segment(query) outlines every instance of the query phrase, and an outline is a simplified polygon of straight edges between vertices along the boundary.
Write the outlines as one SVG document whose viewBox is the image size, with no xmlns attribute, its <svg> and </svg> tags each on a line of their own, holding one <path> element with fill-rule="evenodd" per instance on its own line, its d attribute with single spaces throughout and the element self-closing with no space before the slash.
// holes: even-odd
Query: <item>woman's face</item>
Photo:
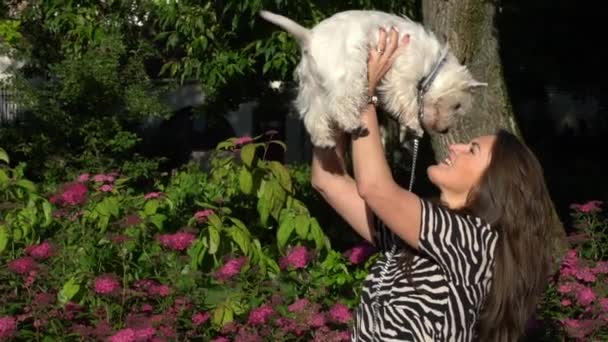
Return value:
<svg viewBox="0 0 608 342">
<path fill-rule="evenodd" d="M 464 205 L 467 197 L 472 188 L 478 183 L 482 175 L 490 163 L 492 148 L 496 137 L 493 135 L 479 137 L 466 144 L 454 144 L 449 146 L 449 155 L 445 160 L 435 165 L 430 166 L 427 170 L 427 174 L 431 182 L 440 188 L 442 194 L 442 198 L 451 207 L 458 207 Z"/>
</svg>

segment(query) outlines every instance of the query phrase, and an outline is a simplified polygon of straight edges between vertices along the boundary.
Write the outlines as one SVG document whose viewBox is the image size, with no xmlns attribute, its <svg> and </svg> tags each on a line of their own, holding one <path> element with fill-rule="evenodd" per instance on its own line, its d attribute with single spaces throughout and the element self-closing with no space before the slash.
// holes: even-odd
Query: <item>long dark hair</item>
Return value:
<svg viewBox="0 0 608 342">
<path fill-rule="evenodd" d="M 552 202 L 544 180 L 543 169 L 532 151 L 513 134 L 503 129 L 498 129 L 492 150 L 490 163 L 477 185 L 469 194 L 465 206 L 457 210 L 456 213 L 473 215 L 482 219 L 498 232 L 499 237 L 495 251 L 495 262 L 491 289 L 485 301 L 477 328 L 479 341 L 506 342 L 517 341 L 524 333 L 527 321 L 531 317 L 547 283 L 550 270 L 550 244 L 546 239 L 552 225 L 559 224 L 553 210 Z M 410 275 L 413 255 L 409 253 L 400 260 Z"/>
<path fill-rule="evenodd" d="M 500 128 L 497 133 L 492 151 L 490 164 L 482 176 L 478 185 L 470 194 L 467 206 L 470 211 L 490 224 L 500 234 L 496 247 L 492 286 L 487 298 L 480 318 L 478 330 L 481 341 L 494 341 L 498 342 L 517 341 L 524 332 L 527 322 L 530 318 L 546 286 L 550 270 L 550 261 L 551 245 L 547 240 L 547 234 L 554 224 L 559 224 L 553 210 L 553 205 L 545 182 L 543 169 L 532 151 L 514 135 Z"/>
</svg>

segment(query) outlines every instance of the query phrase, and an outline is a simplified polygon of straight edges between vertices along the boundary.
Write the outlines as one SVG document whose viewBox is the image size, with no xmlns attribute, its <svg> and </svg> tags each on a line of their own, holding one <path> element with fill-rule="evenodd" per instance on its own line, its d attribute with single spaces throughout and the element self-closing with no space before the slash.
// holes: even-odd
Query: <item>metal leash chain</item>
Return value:
<svg viewBox="0 0 608 342">
<path fill-rule="evenodd" d="M 375 312 L 380 305 L 379 298 L 381 288 L 384 284 L 386 275 L 389 266 L 392 262 L 396 252 L 397 246 L 396 240 L 394 242 L 391 249 L 386 256 L 385 264 L 383 265 L 379 276 L 381 278 L 372 287 L 374 290 L 374 300 L 372 304 L 374 318 L 373 321 L 374 326 L 372 330 L 375 336 L 379 336 L 380 320 L 379 315 Z M 435 78 L 439 70 L 446 60 L 448 50 L 447 45 L 441 52 L 439 60 L 434 66 L 428 76 L 421 79 L 418 85 L 418 91 L 417 95 L 419 115 L 419 119 L 421 123 L 424 115 L 423 100 L 424 94 L 427 92 Z M 413 153 L 409 187 L 409 191 L 412 191 L 413 187 L 416 164 L 418 154 L 420 137 L 415 137 L 413 143 Z"/>
<path fill-rule="evenodd" d="M 412 164 L 410 174 L 411 172 L 410 176 L 409 191 L 412 191 L 415 176 L 416 164 L 419 146 L 419 138 L 415 138 L 413 142 L 414 144 L 413 149 Z"/>
</svg>

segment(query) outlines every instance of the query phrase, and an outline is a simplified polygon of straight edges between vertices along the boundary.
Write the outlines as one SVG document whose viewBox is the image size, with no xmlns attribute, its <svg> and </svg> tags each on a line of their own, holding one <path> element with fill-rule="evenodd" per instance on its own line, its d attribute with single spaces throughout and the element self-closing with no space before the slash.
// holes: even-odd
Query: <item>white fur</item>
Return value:
<svg viewBox="0 0 608 342">
<path fill-rule="evenodd" d="M 466 68 L 450 53 L 424 98 L 425 115 L 422 123 L 418 121 L 417 85 L 421 78 L 428 75 L 440 56 L 442 47 L 438 39 L 421 25 L 407 18 L 378 11 L 352 10 L 338 13 L 322 21 L 310 30 L 285 17 L 265 11 L 259 12 L 263 18 L 281 27 L 293 35 L 301 47 L 302 57 L 296 69 L 299 87 L 295 104 L 314 145 L 321 147 L 335 147 L 335 142 L 332 133 L 336 127 L 350 133 L 364 130 L 358 117 L 367 99 L 367 64 L 370 48 L 377 45 L 380 26 L 388 30 L 393 26 L 397 28 L 401 36 L 410 34 L 410 42 L 402 53 L 400 53 L 378 87 L 378 96 L 383 109 L 397 119 L 401 126 L 412 130 L 421 137 L 425 128 L 441 132 L 453 125 L 455 116 L 465 114 L 471 107 L 473 89 L 487 84 L 475 81 Z"/>
</svg>

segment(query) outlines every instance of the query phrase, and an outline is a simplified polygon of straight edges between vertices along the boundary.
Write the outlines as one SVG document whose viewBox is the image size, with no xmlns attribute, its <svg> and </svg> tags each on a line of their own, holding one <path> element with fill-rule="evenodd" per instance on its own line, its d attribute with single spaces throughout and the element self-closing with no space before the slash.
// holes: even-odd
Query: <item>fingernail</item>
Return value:
<svg viewBox="0 0 608 342">
<path fill-rule="evenodd" d="M 392 27 L 392 30 L 396 31 L 394 32 L 399 32 L 398 28 L 396 27 Z"/>
</svg>

